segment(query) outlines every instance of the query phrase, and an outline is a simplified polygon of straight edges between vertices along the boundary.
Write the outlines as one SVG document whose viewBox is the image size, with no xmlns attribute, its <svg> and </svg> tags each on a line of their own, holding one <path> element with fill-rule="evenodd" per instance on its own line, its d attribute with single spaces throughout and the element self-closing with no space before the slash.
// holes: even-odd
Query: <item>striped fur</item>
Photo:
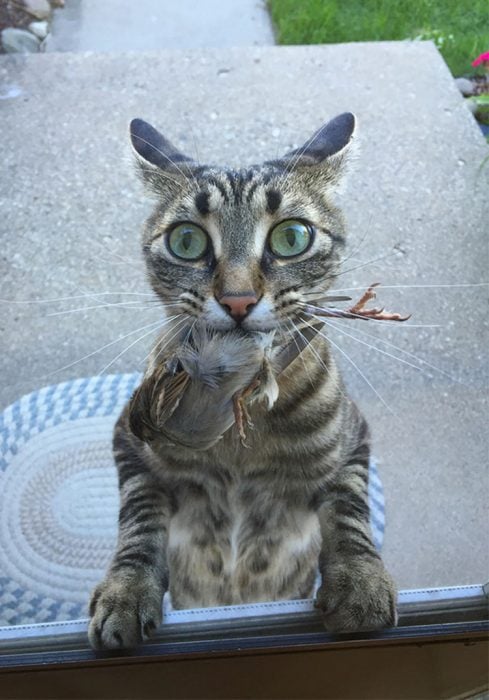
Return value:
<svg viewBox="0 0 489 700">
<path fill-rule="evenodd" d="M 94 647 L 129 647 L 148 637 L 161 620 L 161 598 L 167 589 L 176 608 L 195 607 L 311 597 L 319 566 L 322 582 L 316 597 L 329 631 L 369 629 L 395 624 L 395 588 L 371 540 L 367 494 L 369 453 L 369 429 L 354 403 L 347 396 L 327 344 L 318 337 L 278 378 L 278 398 L 271 410 L 259 402 L 250 407 L 254 429 L 249 433 L 245 449 L 232 429 L 208 450 L 198 450 L 163 442 L 156 449 L 132 433 L 128 406 L 115 426 L 114 453 L 118 469 L 121 500 L 117 551 L 104 581 L 93 591 L 89 638 Z M 287 341 L 291 323 L 301 319 L 301 304 L 314 289 L 319 299 L 331 284 L 344 244 L 344 223 L 330 196 L 340 182 L 353 127 L 348 114 L 319 131 L 306 147 L 277 161 L 238 172 L 195 165 L 143 121 L 132 128 L 133 143 L 140 159 L 143 177 L 158 196 L 158 204 L 144 231 L 143 246 L 150 282 L 164 303 L 174 302 L 190 323 L 196 318 L 219 333 L 234 330 L 237 322 L 218 304 L 219 295 L 253 291 L 259 301 L 240 326 L 244 332 L 275 332 L 277 346 Z M 303 255 L 288 261 L 274 259 L 266 244 L 269 232 L 278 221 L 294 218 L 309 222 L 315 232 L 313 244 Z M 166 245 L 167 232 L 176 221 L 194 221 L 208 232 L 211 243 L 207 257 L 194 263 L 175 261 Z M 149 367 L 162 361 L 156 350 Z"/>
</svg>

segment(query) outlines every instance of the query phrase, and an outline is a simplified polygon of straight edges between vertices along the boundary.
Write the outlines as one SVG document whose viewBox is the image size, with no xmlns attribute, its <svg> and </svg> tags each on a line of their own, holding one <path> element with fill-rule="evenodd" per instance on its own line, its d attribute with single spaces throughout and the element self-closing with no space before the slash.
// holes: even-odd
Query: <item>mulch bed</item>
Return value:
<svg viewBox="0 0 489 700">
<path fill-rule="evenodd" d="M 0 0 L 0 31 L 7 27 L 26 28 L 35 18 L 23 8 L 21 3 L 14 0 Z M 2 51 L 1 46 L 0 51 Z"/>
<path fill-rule="evenodd" d="M 474 94 L 478 95 L 481 94 L 485 94 L 489 93 L 489 76 L 484 76 L 478 75 L 476 76 L 472 76 L 470 79 L 474 85 Z"/>
</svg>

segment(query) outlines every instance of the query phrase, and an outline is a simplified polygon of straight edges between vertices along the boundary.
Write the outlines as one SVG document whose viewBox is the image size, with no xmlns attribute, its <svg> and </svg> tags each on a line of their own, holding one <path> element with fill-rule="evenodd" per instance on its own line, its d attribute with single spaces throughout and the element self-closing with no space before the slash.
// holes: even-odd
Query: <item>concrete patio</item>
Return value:
<svg viewBox="0 0 489 700">
<path fill-rule="evenodd" d="M 140 0 L 136 3 L 118 0 L 68 0 L 64 7 L 55 11 L 46 51 L 123 51 L 136 50 L 214 48 L 274 44 L 272 26 L 264 0 L 234 0 L 230 2 L 219 0 L 178 0 Z"/>
<path fill-rule="evenodd" d="M 386 494 L 387 514 L 385 557 L 401 588 L 475 583 L 488 579 L 489 557 L 487 542 L 489 488 L 487 427 L 488 365 L 487 286 L 466 286 L 488 281 L 489 150 L 433 44 L 404 42 L 304 47 L 280 47 L 101 54 L 56 53 L 26 57 L 0 57 L 3 158 L 0 279 L 2 350 L 0 355 L 1 409 L 27 391 L 65 379 L 96 374 L 115 359 L 108 372 L 140 369 L 152 336 L 128 347 L 140 334 L 128 334 L 158 318 L 158 311 L 101 305 L 101 298 L 119 302 L 125 298 L 90 296 L 45 304 L 44 300 L 105 292 L 147 292 L 138 245 L 139 231 L 150 206 L 132 170 L 127 133 L 128 120 L 138 115 L 153 123 L 186 151 L 204 161 L 249 163 L 276 155 L 304 141 L 322 122 L 344 110 L 358 114 L 362 153 L 341 200 L 348 217 L 353 255 L 345 269 L 356 268 L 338 280 L 338 287 L 365 287 L 378 280 L 387 287 L 378 294 L 385 307 L 413 314 L 411 325 L 441 324 L 434 328 L 364 324 L 359 330 L 382 338 L 442 369 L 444 375 L 425 364 L 423 373 L 336 332 L 330 336 L 352 359 L 383 398 L 385 405 L 347 359 L 337 352 L 348 383 L 370 421 Z M 60 315 L 51 314 L 87 306 L 97 308 Z M 398 354 L 390 345 L 377 344 L 386 353 Z M 361 267 L 364 262 L 389 254 L 384 260 Z M 344 326 L 346 333 L 355 333 L 358 326 Z M 411 355 L 401 355 L 407 362 L 417 364 Z M 366 344 L 375 340 L 358 335 Z"/>
</svg>

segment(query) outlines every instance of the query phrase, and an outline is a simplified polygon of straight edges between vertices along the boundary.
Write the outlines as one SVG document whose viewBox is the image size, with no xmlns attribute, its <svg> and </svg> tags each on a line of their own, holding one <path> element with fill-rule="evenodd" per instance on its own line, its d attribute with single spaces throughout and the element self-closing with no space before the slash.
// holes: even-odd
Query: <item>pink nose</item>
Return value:
<svg viewBox="0 0 489 700">
<path fill-rule="evenodd" d="M 232 317 L 232 318 L 239 322 L 249 314 L 253 306 L 257 305 L 258 299 L 254 294 L 237 295 L 227 294 L 218 299 L 219 302 Z"/>
</svg>

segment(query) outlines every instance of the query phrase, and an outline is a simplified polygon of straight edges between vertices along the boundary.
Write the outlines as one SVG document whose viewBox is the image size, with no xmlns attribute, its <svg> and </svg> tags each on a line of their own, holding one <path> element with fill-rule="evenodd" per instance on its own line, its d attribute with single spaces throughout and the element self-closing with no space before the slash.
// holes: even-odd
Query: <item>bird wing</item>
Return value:
<svg viewBox="0 0 489 700">
<path fill-rule="evenodd" d="M 161 428 L 177 408 L 190 380 L 189 374 L 182 369 L 171 370 L 168 363 L 163 363 L 152 372 L 144 377 L 142 383 L 135 391 L 129 402 L 129 419 L 131 431 L 141 440 L 148 441 L 156 438 L 161 432 Z"/>
</svg>

